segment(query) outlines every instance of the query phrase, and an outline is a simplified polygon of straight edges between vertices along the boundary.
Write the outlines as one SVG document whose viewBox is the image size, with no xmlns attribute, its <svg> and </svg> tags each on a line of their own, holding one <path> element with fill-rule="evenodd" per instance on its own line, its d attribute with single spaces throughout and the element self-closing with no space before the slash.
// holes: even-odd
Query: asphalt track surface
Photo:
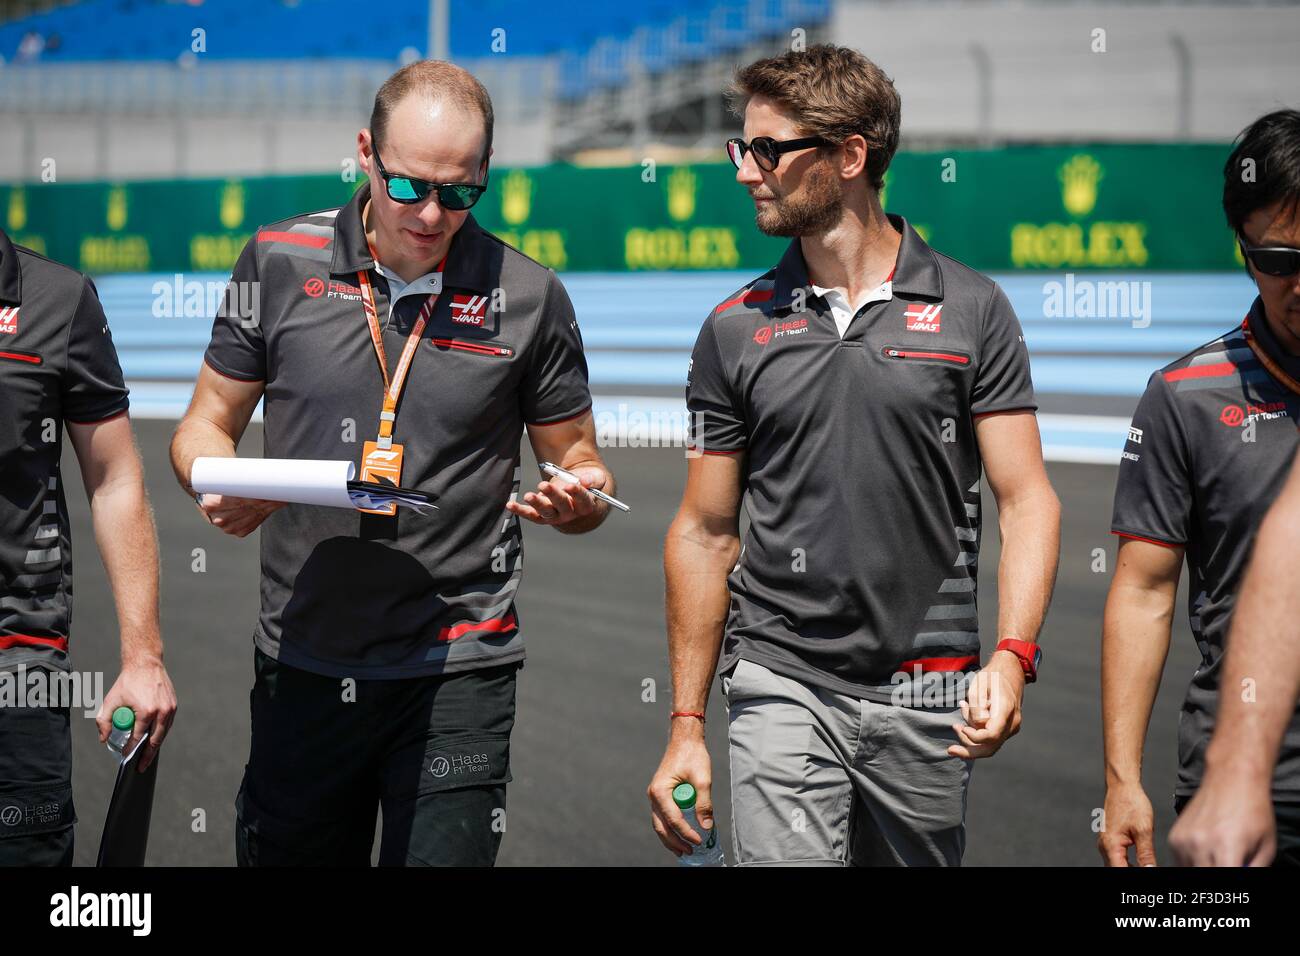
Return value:
<svg viewBox="0 0 1300 956">
<path fill-rule="evenodd" d="M 685 463 L 680 448 L 606 448 L 604 453 L 633 512 L 613 514 L 599 531 L 578 538 L 527 525 L 525 573 L 519 603 L 529 654 L 520 678 L 507 822 L 499 866 L 670 865 L 675 861 L 652 834 L 644 789 L 664 750 L 671 699 L 663 615 L 662 541 L 684 483 Z M 166 453 L 174 422 L 137 419 L 135 424 L 159 531 L 162 565 L 162 619 L 168 667 L 180 700 L 177 722 L 162 752 L 148 859 L 151 865 L 234 865 L 233 804 L 247 757 L 253 650 L 251 634 L 258 607 L 257 537 L 229 538 L 204 523 L 173 479 Z M 1116 545 L 1108 530 L 1115 471 L 1111 465 L 1049 463 L 1049 473 L 1064 506 L 1061 567 L 1052 608 L 1043 632 L 1044 662 L 1041 680 L 1027 688 L 1023 729 L 994 758 L 977 761 L 969 795 L 966 865 L 1100 865 L 1093 824 L 1104 796 L 1099 681 L 1101 613 Z M 75 605 L 71 643 L 74 669 L 105 672 L 105 689 L 117 674 L 117 622 L 72 449 L 66 447 L 63 466 L 75 541 Z M 1148 738 L 1144 782 L 1156 809 L 1157 855 L 1167 861 L 1179 703 L 1198 659 L 1183 610 L 1186 582 L 1180 588 L 1173 644 Z M 93 721 L 74 718 L 74 797 L 79 819 L 75 862 L 92 866 L 112 787 L 116 762 L 97 741 Z M 985 656 L 995 644 L 997 541 L 995 506 L 987 489 L 980 585 Z M 726 835 L 729 819 L 725 707 L 714 681 L 708 737 L 714 763 L 716 806 Z M 252 425 L 240 449 L 243 454 L 260 455 L 261 427 Z M 206 572 L 191 571 L 194 548 L 206 549 Z M 1092 571 L 1095 548 L 1105 548 L 1107 573 Z M 656 701 L 642 701 L 647 678 L 657 687 Z"/>
</svg>

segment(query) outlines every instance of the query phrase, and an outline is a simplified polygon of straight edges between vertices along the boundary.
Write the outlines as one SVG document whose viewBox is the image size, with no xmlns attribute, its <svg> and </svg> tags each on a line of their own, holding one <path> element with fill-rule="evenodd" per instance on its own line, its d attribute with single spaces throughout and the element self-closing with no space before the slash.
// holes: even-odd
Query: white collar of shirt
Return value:
<svg viewBox="0 0 1300 956">
<path fill-rule="evenodd" d="M 851 308 L 840 290 L 832 288 L 823 288 L 814 284 L 810 286 L 815 293 L 826 301 L 831 310 L 840 337 L 842 338 L 856 313 L 869 302 L 892 300 L 892 280 L 887 279 L 879 287 L 868 294 L 855 308 Z"/>
<path fill-rule="evenodd" d="M 442 292 L 442 272 L 430 272 L 420 276 L 408 283 L 376 260 L 375 268 L 388 281 L 390 292 L 389 312 L 391 313 L 399 299 L 409 295 L 418 295 L 425 296 Z"/>
</svg>

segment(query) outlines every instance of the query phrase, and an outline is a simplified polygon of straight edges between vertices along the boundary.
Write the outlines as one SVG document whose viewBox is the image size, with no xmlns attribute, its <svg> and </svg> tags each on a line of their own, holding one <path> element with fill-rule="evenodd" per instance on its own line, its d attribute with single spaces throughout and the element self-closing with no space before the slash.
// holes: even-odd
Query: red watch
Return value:
<svg viewBox="0 0 1300 956">
<path fill-rule="evenodd" d="M 1027 683 L 1032 683 L 1036 681 L 1038 668 L 1041 662 L 1042 650 L 1037 643 L 1007 638 L 1000 641 L 994 651 L 1007 650 L 1019 659 Z"/>
</svg>

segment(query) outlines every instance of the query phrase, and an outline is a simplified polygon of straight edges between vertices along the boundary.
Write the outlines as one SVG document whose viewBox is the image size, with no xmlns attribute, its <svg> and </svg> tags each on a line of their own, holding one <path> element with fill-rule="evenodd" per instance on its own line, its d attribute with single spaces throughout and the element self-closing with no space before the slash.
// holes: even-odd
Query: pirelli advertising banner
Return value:
<svg viewBox="0 0 1300 956">
<path fill-rule="evenodd" d="M 1226 145 L 1099 145 L 901 153 L 885 180 L 884 207 L 905 216 L 936 248 L 981 270 L 1234 270 L 1242 265 L 1219 205 Z M 482 224 L 534 258 L 561 271 L 716 270 L 764 271 L 778 259 L 786 240 L 765 237 L 754 228 L 752 204 L 727 163 L 666 166 L 648 162 L 632 167 L 588 168 L 564 165 L 493 170 L 488 191 L 473 212 Z M 15 240 L 91 274 L 228 270 L 254 228 L 295 214 L 343 204 L 357 184 L 341 177 L 299 176 L 237 179 L 103 183 L 33 183 L 0 186 L 4 227 Z"/>
</svg>

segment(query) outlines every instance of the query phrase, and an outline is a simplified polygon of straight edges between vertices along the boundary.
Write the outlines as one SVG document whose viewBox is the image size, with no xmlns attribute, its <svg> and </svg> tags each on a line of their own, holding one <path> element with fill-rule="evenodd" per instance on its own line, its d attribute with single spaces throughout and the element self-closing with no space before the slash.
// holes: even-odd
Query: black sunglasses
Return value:
<svg viewBox="0 0 1300 956">
<path fill-rule="evenodd" d="M 486 172 L 484 178 L 484 184 L 454 183 L 439 184 L 388 172 L 384 167 L 376 148 L 373 153 L 378 170 L 385 183 L 386 190 L 390 198 L 399 203 L 412 204 L 422 201 L 431 191 L 436 191 L 439 204 L 447 209 L 459 211 L 468 209 L 475 205 L 486 188 Z"/>
<path fill-rule="evenodd" d="M 756 137 L 748 143 L 739 137 L 730 139 L 726 142 L 727 154 L 737 169 L 741 167 L 747 152 L 752 151 L 759 167 L 767 171 L 774 171 L 782 154 L 812 147 L 827 147 L 836 145 L 821 136 L 814 136 L 782 141 L 777 141 L 769 137 Z"/>
<path fill-rule="evenodd" d="M 1273 277 L 1289 277 L 1300 271 L 1300 249 L 1288 247 L 1259 247 L 1249 246 L 1239 238 L 1239 244 L 1244 257 L 1249 260 L 1257 271 Z"/>
</svg>

